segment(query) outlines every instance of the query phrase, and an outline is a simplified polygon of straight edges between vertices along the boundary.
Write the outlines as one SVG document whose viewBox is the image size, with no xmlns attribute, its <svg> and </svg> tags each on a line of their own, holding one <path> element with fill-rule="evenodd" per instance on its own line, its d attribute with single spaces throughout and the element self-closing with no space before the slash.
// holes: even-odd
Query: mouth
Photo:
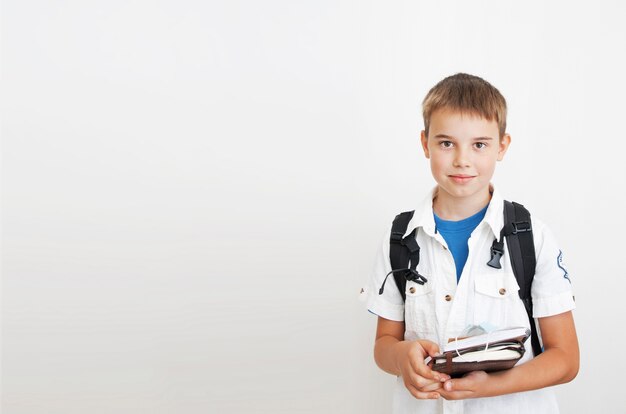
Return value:
<svg viewBox="0 0 626 414">
<path fill-rule="evenodd" d="M 456 174 L 458 175 L 450 175 L 449 178 L 455 182 L 461 184 L 466 183 L 470 181 L 477 176 L 473 176 L 461 174 Z"/>
</svg>

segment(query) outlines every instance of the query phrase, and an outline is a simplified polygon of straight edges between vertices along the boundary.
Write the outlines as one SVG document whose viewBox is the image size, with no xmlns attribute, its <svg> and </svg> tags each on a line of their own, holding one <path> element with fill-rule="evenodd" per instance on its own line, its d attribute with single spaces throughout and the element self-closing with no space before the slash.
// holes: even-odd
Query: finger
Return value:
<svg viewBox="0 0 626 414">
<path fill-rule="evenodd" d="M 423 361 L 417 361 L 420 363 L 412 364 L 413 369 L 422 376 L 443 382 L 450 379 L 449 375 L 433 371 L 429 365 L 421 363 Z M 421 347 L 424 351 L 424 353 L 432 357 L 432 356 L 439 355 L 439 346 L 435 343 L 431 341 L 427 340 L 419 340 L 418 342 Z"/>
<path fill-rule="evenodd" d="M 440 350 L 438 344 L 435 343 L 431 341 L 426 340 L 420 341 L 420 342 L 423 348 L 430 357 L 440 354 Z"/>
<path fill-rule="evenodd" d="M 432 370 L 428 365 L 419 360 L 414 359 L 410 359 L 411 368 L 414 372 L 422 377 L 432 380 L 441 382 L 445 382 L 451 378 L 449 375 Z"/>
<path fill-rule="evenodd" d="M 409 373 L 409 379 L 408 383 L 414 386 L 420 390 L 425 387 L 431 386 L 432 384 L 436 384 L 440 385 L 443 384 L 439 381 L 433 379 L 429 379 L 421 376 L 415 373 L 411 373 L 410 375 Z"/>
<path fill-rule="evenodd" d="M 417 399 L 437 399 L 441 396 L 436 392 L 424 392 L 419 390 L 415 387 L 409 384 L 407 388 L 411 394 L 412 395 Z"/>
<path fill-rule="evenodd" d="M 442 399 L 443 398 L 447 400 L 460 400 L 464 399 L 475 398 L 476 396 L 473 392 L 469 391 L 448 391 L 444 388 L 441 389 L 437 391 L 440 395 Z"/>
<path fill-rule="evenodd" d="M 432 380 L 440 381 L 441 379 L 440 375 L 434 371 L 432 371 L 430 367 L 426 365 L 423 361 L 418 358 L 409 358 L 412 370 L 417 374 L 422 377 Z"/>
<path fill-rule="evenodd" d="M 434 391 L 441 390 L 444 384 L 438 381 L 432 381 L 430 383 L 420 387 L 418 387 L 418 390 L 424 392 L 429 392 Z"/>
<path fill-rule="evenodd" d="M 449 392 L 453 391 L 454 387 L 455 389 L 456 382 L 452 380 L 449 380 L 444 383 L 444 390 L 445 390 Z"/>
<path fill-rule="evenodd" d="M 449 380 L 444 383 L 444 389 L 447 391 L 471 391 L 473 383 L 470 378 L 457 378 Z"/>
<path fill-rule="evenodd" d="M 455 400 L 459 399 L 458 394 L 459 393 L 453 392 L 448 392 L 443 388 L 439 390 L 438 391 L 438 392 L 443 399 L 448 400 Z"/>
<path fill-rule="evenodd" d="M 433 376 L 441 382 L 443 382 L 447 381 L 451 379 L 451 376 L 445 373 L 434 370 L 431 369 L 433 373 Z"/>
<path fill-rule="evenodd" d="M 449 380 L 450 376 L 441 372 L 433 371 L 429 366 L 418 361 L 411 361 L 411 367 L 414 373 L 429 381 L 445 382 Z"/>
</svg>

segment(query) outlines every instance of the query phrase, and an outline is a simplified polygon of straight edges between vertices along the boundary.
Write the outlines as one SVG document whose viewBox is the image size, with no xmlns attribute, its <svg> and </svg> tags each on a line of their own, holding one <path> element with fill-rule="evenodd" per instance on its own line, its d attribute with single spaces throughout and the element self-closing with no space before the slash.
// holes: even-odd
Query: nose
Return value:
<svg viewBox="0 0 626 414">
<path fill-rule="evenodd" d="M 470 161 L 468 152 L 465 149 L 461 148 L 457 148 L 453 162 L 455 167 L 469 167 L 470 165 Z"/>
</svg>

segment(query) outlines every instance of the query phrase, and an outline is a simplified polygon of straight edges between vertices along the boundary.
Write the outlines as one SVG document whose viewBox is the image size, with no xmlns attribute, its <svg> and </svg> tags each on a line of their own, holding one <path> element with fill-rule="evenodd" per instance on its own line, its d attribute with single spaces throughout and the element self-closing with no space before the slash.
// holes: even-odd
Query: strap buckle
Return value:
<svg viewBox="0 0 626 414">
<path fill-rule="evenodd" d="M 513 231 L 512 229 L 512 234 L 516 234 L 521 233 L 528 232 L 532 231 L 532 226 L 530 222 L 528 221 L 523 221 L 521 222 L 514 222 L 512 223 Z"/>
<path fill-rule="evenodd" d="M 493 268 L 500 269 L 501 269 L 501 267 L 500 260 L 504 253 L 502 249 L 497 247 L 495 245 L 491 247 L 491 258 L 487 265 Z"/>
<path fill-rule="evenodd" d="M 405 275 L 406 280 L 408 281 L 412 281 L 418 284 L 423 285 L 428 281 L 428 279 L 422 275 L 417 272 L 417 270 L 411 269 L 407 269 L 408 271 Z"/>
<path fill-rule="evenodd" d="M 404 233 L 402 232 L 392 232 L 390 236 L 390 238 L 391 242 L 398 243 L 400 243 L 402 240 L 404 236 Z"/>
</svg>

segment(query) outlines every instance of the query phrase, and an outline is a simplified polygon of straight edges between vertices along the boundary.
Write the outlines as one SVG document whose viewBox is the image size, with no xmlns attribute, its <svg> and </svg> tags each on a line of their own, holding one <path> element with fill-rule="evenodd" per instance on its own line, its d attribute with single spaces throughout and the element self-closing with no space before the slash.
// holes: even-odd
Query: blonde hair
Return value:
<svg viewBox="0 0 626 414">
<path fill-rule="evenodd" d="M 430 118 L 435 111 L 442 108 L 446 108 L 464 113 L 481 116 L 489 121 L 496 121 L 499 129 L 500 139 L 505 134 L 507 113 L 506 100 L 496 88 L 480 77 L 464 73 L 457 73 L 438 82 L 427 94 L 422 103 L 425 132 L 428 137 Z"/>
</svg>

